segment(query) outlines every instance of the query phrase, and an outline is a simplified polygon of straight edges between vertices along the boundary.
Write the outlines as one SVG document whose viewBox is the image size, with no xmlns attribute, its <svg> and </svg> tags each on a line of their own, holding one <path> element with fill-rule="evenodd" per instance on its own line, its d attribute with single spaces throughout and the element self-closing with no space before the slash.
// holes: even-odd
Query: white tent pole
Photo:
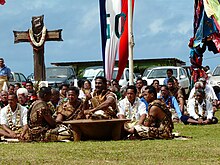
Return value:
<svg viewBox="0 0 220 165">
<path fill-rule="evenodd" d="M 128 0 L 128 37 L 129 53 L 129 85 L 133 85 L 134 84 L 133 71 L 134 66 L 133 65 L 133 51 L 134 43 L 133 28 L 132 23 L 133 25 L 132 10 L 132 0 Z"/>
</svg>

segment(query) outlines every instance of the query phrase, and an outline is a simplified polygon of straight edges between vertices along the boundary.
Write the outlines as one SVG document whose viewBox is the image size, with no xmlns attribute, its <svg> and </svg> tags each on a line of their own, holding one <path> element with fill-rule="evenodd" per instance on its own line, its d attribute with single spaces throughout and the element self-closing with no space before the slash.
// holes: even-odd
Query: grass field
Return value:
<svg viewBox="0 0 220 165">
<path fill-rule="evenodd" d="M 179 132 L 183 135 L 193 137 L 189 140 L 147 140 L 139 141 L 141 140 L 129 141 L 95 141 L 73 142 L 63 143 L 65 142 L 53 143 L 0 143 L 0 164 L 78 164 L 85 164 L 83 165 L 92 164 L 120 164 L 124 165 L 141 164 L 152 164 L 170 165 L 174 164 L 179 165 L 185 164 L 183 165 L 191 164 L 196 165 L 207 164 L 214 165 L 220 164 L 220 124 L 201 126 L 196 126 L 179 124 L 175 124 L 175 132 Z M 220 111 L 218 111 L 216 116 L 220 119 Z"/>
</svg>

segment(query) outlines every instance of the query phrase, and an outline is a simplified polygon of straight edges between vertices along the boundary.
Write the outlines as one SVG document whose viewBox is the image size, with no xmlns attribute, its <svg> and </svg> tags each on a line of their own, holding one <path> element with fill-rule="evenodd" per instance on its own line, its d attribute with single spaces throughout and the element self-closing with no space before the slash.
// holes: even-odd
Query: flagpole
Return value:
<svg viewBox="0 0 220 165">
<path fill-rule="evenodd" d="M 133 71 L 133 51 L 134 43 L 133 28 L 132 24 L 133 20 L 132 15 L 132 0 L 128 0 L 128 37 L 129 53 L 129 85 L 133 85 L 134 84 Z"/>
</svg>

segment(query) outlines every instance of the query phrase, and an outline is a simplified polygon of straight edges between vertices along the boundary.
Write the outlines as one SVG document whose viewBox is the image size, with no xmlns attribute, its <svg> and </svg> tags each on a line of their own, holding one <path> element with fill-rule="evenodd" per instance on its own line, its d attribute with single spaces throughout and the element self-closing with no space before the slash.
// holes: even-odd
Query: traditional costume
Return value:
<svg viewBox="0 0 220 165">
<path fill-rule="evenodd" d="M 165 114 L 165 117 L 161 120 L 157 119 L 151 115 L 150 116 L 149 114 L 147 120 L 152 124 L 148 127 L 141 125 L 135 125 L 134 127 L 137 133 L 141 138 L 148 139 L 171 139 L 173 138 L 172 131 L 174 127 L 173 124 L 171 116 L 171 113 L 167 107 L 165 103 L 159 100 L 156 100 L 149 104 L 148 112 L 150 114 L 151 108 L 152 106 L 156 106 L 160 108 Z"/>
<path fill-rule="evenodd" d="M 96 119 L 108 119 L 117 118 L 116 115 L 118 110 L 117 106 L 116 102 L 117 104 L 117 97 L 114 93 L 107 90 L 103 90 L 101 94 L 97 94 L 95 91 L 93 94 L 93 96 L 90 101 L 91 101 L 91 108 L 94 108 L 106 101 L 108 97 L 109 98 L 110 97 L 114 99 L 114 101 L 111 106 L 107 107 L 103 109 L 101 109 L 97 111 L 92 114 L 90 114 L 89 118 Z"/>
</svg>

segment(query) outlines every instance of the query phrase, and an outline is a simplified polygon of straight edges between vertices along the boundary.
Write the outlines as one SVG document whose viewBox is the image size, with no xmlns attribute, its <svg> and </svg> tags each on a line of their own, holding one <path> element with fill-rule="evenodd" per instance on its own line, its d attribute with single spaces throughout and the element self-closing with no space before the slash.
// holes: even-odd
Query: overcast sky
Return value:
<svg viewBox="0 0 220 165">
<path fill-rule="evenodd" d="M 101 53 L 101 42 L 99 16 L 99 7 L 98 0 L 6 0 L 6 4 L 0 7 L 0 56 L 4 58 L 6 65 L 10 67 L 12 71 L 23 72 L 26 76 L 33 72 L 33 49 L 29 43 L 24 43 L 14 44 L 13 30 L 21 31 L 28 30 L 31 26 L 31 20 L 32 16 L 38 16 L 44 14 L 44 23 L 48 30 L 63 29 L 62 36 L 64 42 L 46 42 L 45 47 L 45 62 L 47 67 L 53 62 L 68 62 L 79 61 L 102 60 Z M 151 58 L 159 58 L 164 57 L 181 59 L 189 64 L 189 52 L 188 43 L 189 39 L 192 35 L 193 9 L 193 0 L 136 0 L 134 14 L 134 34 L 135 40 L 134 55 L 134 59 Z M 220 54 L 215 55 L 211 53 L 205 52 L 203 65 L 210 65 L 212 69 L 219 64 Z"/>
</svg>

